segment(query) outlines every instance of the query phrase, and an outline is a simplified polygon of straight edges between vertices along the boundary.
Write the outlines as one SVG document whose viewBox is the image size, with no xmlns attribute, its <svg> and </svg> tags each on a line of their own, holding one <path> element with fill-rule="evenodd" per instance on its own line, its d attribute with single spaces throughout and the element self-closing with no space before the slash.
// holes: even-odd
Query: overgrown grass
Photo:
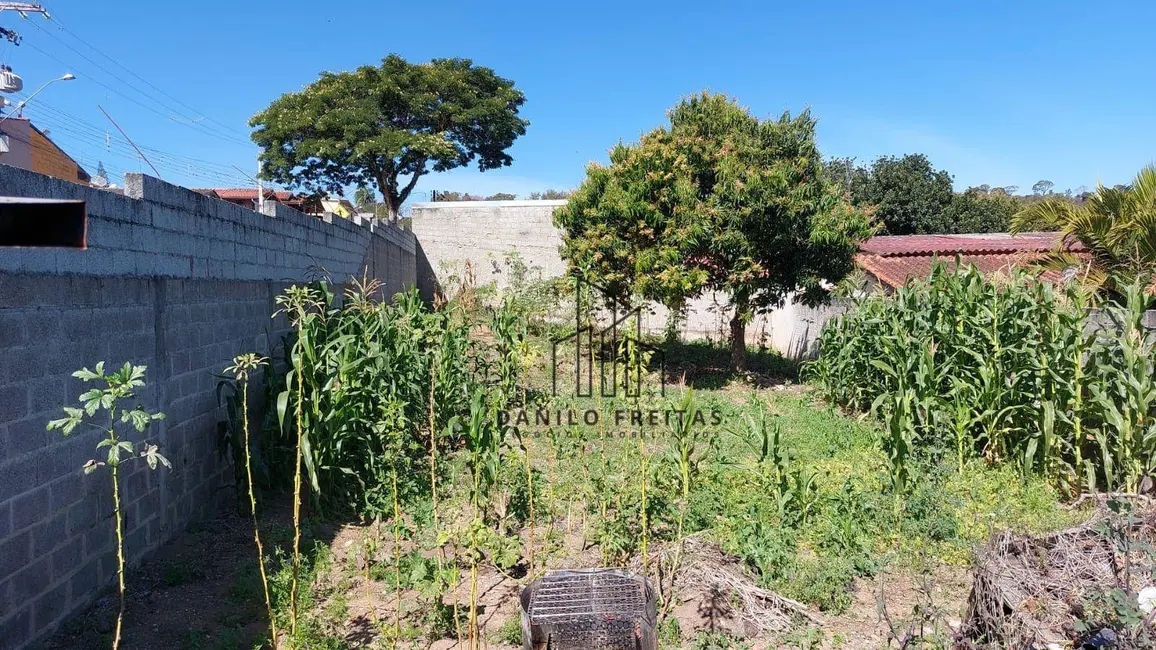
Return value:
<svg viewBox="0 0 1156 650">
<path fill-rule="evenodd" d="M 550 327 L 531 328 L 524 299 L 468 305 L 452 301 L 431 312 L 409 296 L 390 306 L 376 305 L 360 290 L 339 306 L 330 299 L 302 332 L 309 346 L 294 362 L 305 397 L 282 402 L 303 405 L 309 484 L 322 514 L 349 513 L 380 519 L 387 536 L 361 547 L 378 549 L 374 557 L 345 567 L 320 548 L 306 555 L 296 605 L 303 614 L 287 648 L 341 648 L 350 610 L 345 588 L 368 577 L 381 592 L 406 594 L 402 612 L 376 610 L 378 639 L 453 638 L 478 647 L 477 575 L 491 570 L 528 582 L 543 567 L 572 566 L 568 548 L 592 546 L 600 564 L 641 570 L 658 586 L 664 618 L 681 598 L 669 576 L 679 568 L 681 542 L 695 535 L 740 558 L 760 585 L 834 614 L 848 608 L 856 581 L 889 567 L 928 562 L 966 563 L 971 548 L 998 528 L 1040 532 L 1069 524 L 1081 515 L 1062 509 L 1047 477 L 969 454 L 959 466 L 951 455 L 920 455 L 906 460 L 903 488 L 897 490 L 886 430 L 871 418 L 851 418 L 794 384 L 797 367 L 770 353 L 751 355 L 752 374 L 732 375 L 725 350 L 701 343 L 668 346 L 664 390 L 655 358 L 629 339 L 618 344 L 626 365 L 609 376 L 611 385 L 624 388 L 631 369 L 643 373 L 641 394 L 604 396 L 577 397 L 563 381 L 554 392 Z M 270 578 L 276 621 L 281 624 L 294 599 L 284 557 L 278 555 Z M 686 647 L 740 647 L 735 640 L 687 632 Z M 562 347 L 556 373 L 573 381 L 573 350 Z M 490 636 L 511 641 L 515 633 L 512 621 Z M 294 425 L 286 418 L 275 434 L 286 437 Z M 677 626 L 664 621 L 664 634 L 678 637 Z M 403 486 L 395 509 L 393 478 Z M 553 414 L 545 424 L 537 420 L 539 410 Z M 468 603 L 448 594 L 470 592 Z M 678 420 L 697 410 L 702 419 Z"/>
</svg>

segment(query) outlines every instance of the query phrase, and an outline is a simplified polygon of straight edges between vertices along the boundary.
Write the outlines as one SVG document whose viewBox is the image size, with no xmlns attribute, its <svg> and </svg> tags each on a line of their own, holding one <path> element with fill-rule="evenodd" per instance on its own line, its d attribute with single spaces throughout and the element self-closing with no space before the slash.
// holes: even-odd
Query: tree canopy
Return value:
<svg viewBox="0 0 1156 650">
<path fill-rule="evenodd" d="M 950 232 L 945 213 L 953 198 L 952 176 L 945 170 L 935 170 L 924 154 L 908 154 L 901 157 L 883 156 L 876 159 L 869 167 L 857 166 L 850 159 L 837 159 L 828 164 L 833 177 L 842 183 L 849 189 L 853 203 L 859 206 L 875 206 L 875 216 L 882 228 L 882 234 L 897 235 L 943 232 Z"/>
<path fill-rule="evenodd" d="M 338 194 L 347 186 L 376 186 L 393 218 L 423 174 L 465 166 L 475 161 L 482 171 L 508 166 L 513 160 L 506 151 L 529 125 L 518 113 L 526 98 L 511 80 L 497 76 L 492 69 L 474 65 L 469 59 L 437 59 L 415 65 L 396 55 L 390 55 L 378 66 L 364 66 L 350 72 L 323 72 L 319 79 L 299 92 L 287 92 L 251 119 L 253 141 L 261 147 L 262 175 L 268 179 L 308 191 Z"/>
<path fill-rule="evenodd" d="M 815 121 L 807 111 L 793 117 L 787 112 L 777 119 L 759 120 L 727 96 L 704 93 L 685 99 L 668 112 L 669 124 L 645 134 L 637 144 L 620 144 L 610 151 L 610 166 L 590 164 L 585 181 L 555 213 L 555 222 L 564 232 L 562 254 L 574 270 L 609 290 L 615 299 L 657 301 L 678 312 L 688 300 L 706 291 L 720 291 L 730 297 L 732 358 L 738 368 L 745 362 L 745 326 L 756 312 L 780 305 L 794 292 L 800 300 L 814 304 L 827 298 L 824 282 L 836 282 L 852 270 L 858 243 L 872 233 L 869 215 L 850 206 L 839 188 L 827 180 L 815 139 Z"/>
</svg>

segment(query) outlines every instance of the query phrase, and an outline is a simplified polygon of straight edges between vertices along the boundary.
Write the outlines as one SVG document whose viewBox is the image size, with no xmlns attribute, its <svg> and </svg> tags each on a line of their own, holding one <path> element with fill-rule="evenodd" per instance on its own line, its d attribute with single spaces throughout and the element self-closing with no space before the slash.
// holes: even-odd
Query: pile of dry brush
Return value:
<svg viewBox="0 0 1156 650">
<path fill-rule="evenodd" d="M 1079 621 L 1095 621 L 1088 604 L 1112 589 L 1118 589 L 1134 602 L 1138 590 L 1154 583 L 1154 563 L 1150 550 L 1156 538 L 1156 508 L 1148 503 L 1134 511 L 1116 512 L 1103 508 L 1089 521 L 1081 525 L 1044 535 L 1018 535 L 1008 532 L 998 534 L 976 554 L 974 581 L 964 632 L 964 646 L 988 648 L 1043 648 L 1054 642 L 1067 648 L 1067 641 L 1080 638 Z"/>
</svg>

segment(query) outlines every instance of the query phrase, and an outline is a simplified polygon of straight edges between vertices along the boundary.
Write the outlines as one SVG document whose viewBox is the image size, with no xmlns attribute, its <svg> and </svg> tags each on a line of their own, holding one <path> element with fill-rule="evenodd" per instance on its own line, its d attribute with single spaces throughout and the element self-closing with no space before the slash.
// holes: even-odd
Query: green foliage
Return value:
<svg viewBox="0 0 1156 650">
<path fill-rule="evenodd" d="M 261 147 L 262 174 L 269 179 L 313 191 L 340 194 L 348 185 L 373 186 L 381 192 L 391 217 L 395 217 L 420 177 L 430 171 L 441 172 L 470 164 L 475 159 L 481 171 L 507 166 L 513 161 L 506 151 L 529 124 L 517 114 L 526 97 L 507 79 L 497 76 L 492 69 L 474 65 L 469 59 L 436 59 L 424 64 L 413 64 L 392 53 L 378 67 L 364 66 L 350 72 L 323 72 L 318 80 L 299 92 L 287 92 L 250 120 L 253 141 Z"/>
<path fill-rule="evenodd" d="M 135 398 L 135 390 L 144 387 L 145 366 L 134 366 L 127 361 L 120 370 L 105 375 L 104 362 L 98 362 L 93 370 L 85 368 L 71 374 L 86 383 L 93 382 L 104 385 L 87 391 L 79 397 L 84 408 L 64 407 L 66 417 L 48 422 L 47 430 L 61 430 L 65 436 L 71 435 L 77 427 L 83 424 L 94 427 L 104 433 L 105 437 L 97 444 L 97 448 L 108 448 L 106 461 L 89 460 L 83 467 L 86 474 L 106 465 L 115 470 L 123 461 L 134 458 L 137 443 L 125 439 L 117 427 L 124 424 L 139 433 L 143 433 L 151 422 L 164 419 L 164 413 L 150 413 L 139 404 L 127 409 L 121 403 Z M 159 463 L 171 469 L 169 461 L 161 455 L 155 445 L 145 444 L 138 456 L 145 459 L 151 470 Z M 98 425 L 88 421 L 100 411 L 106 411 L 109 423 Z"/>
<path fill-rule="evenodd" d="M 520 615 L 513 615 L 506 619 L 498 631 L 498 640 L 505 644 L 517 647 L 522 646 L 522 625 Z"/>
<path fill-rule="evenodd" d="M 1058 250 L 1042 262 L 1044 266 L 1057 269 L 1079 268 L 1077 276 L 1090 285 L 1121 297 L 1128 285 L 1138 282 L 1150 283 L 1156 271 L 1156 164 L 1144 167 L 1129 186 L 1108 188 L 1101 185 L 1083 201 L 1076 203 L 1061 196 L 1050 196 L 1026 206 L 1013 217 L 1012 232 L 1021 232 L 1040 227 L 1059 230 L 1064 245 L 1078 241 L 1083 247 L 1085 256 L 1077 257 L 1068 251 Z"/>
<path fill-rule="evenodd" d="M 870 167 L 855 166 L 851 160 L 836 160 L 831 163 L 831 175 L 848 186 L 853 204 L 865 207 L 874 205 L 874 215 L 882 226 L 884 234 L 892 235 L 955 232 L 954 225 L 945 218 L 953 199 L 952 178 L 945 170 L 935 170 L 924 154 L 909 154 L 902 157 L 886 156 L 878 157 Z"/>
<path fill-rule="evenodd" d="M 117 650 L 120 644 L 125 607 L 125 595 L 124 518 L 121 505 L 119 469 L 122 464 L 131 460 L 144 459 L 150 469 L 155 470 L 159 464 L 171 469 L 171 464 L 159 451 L 157 446 L 146 442 L 137 443 L 127 438 L 134 432 L 141 435 L 153 421 L 165 419 L 164 413 L 150 413 L 138 402 L 135 406 L 125 407 L 124 402 L 136 399 L 136 390 L 145 387 L 146 366 L 134 366 L 128 361 L 117 371 L 105 374 L 105 363 L 101 360 L 92 371 L 86 367 L 73 373 L 73 377 L 98 386 L 83 393 L 79 398 L 82 408 L 64 407 L 66 417 L 50 421 L 47 430 L 60 430 L 66 436 L 71 435 L 78 426 L 85 425 L 100 431 L 103 437 L 96 445 L 96 449 L 108 448 L 105 461 L 91 459 L 82 467 L 86 475 L 106 465 L 110 469 L 116 539 L 119 607 L 112 650 Z M 101 411 L 107 414 L 107 424 L 100 418 L 101 424 L 94 423 L 93 418 Z"/>
<path fill-rule="evenodd" d="M 1103 518 L 1096 527 L 1097 533 L 1112 546 L 1122 566 L 1115 573 L 1115 584 L 1099 585 L 1084 596 L 1082 602 L 1074 609 L 1079 615 L 1073 626 L 1081 642 L 1095 647 L 1104 645 L 1093 640 L 1113 641 L 1106 646 L 1126 650 L 1154 647 L 1156 643 L 1156 633 L 1151 625 L 1153 617 L 1140 607 L 1134 573 L 1140 573 L 1139 567 L 1150 566 L 1156 554 L 1156 550 L 1137 532 L 1143 529 L 1144 517 L 1133 512 L 1133 502 L 1113 499 L 1107 504 L 1116 516 Z"/>
<path fill-rule="evenodd" d="M 574 270 L 604 287 L 623 304 L 635 298 L 657 301 L 676 311 L 705 290 L 726 293 L 733 307 L 732 337 L 736 367 L 743 363 L 745 325 L 756 311 L 777 306 L 795 290 L 803 301 L 813 303 L 826 299 L 822 281 L 838 281 L 851 270 L 858 243 L 872 232 L 866 215 L 850 206 L 836 187 L 826 181 L 814 136 L 815 120 L 807 113 L 760 121 L 727 96 L 703 93 L 684 100 L 669 111 L 670 124 L 645 134 L 637 145 L 619 145 L 610 152 L 611 166 L 589 165 L 585 182 L 555 214 L 555 222 L 564 232 L 563 256 Z"/>
<path fill-rule="evenodd" d="M 912 460 L 951 459 L 960 472 L 971 457 L 1013 463 L 1024 475 L 1041 473 L 1073 488 L 1081 479 L 1090 489 L 1098 485 L 1134 489 L 1156 459 L 1156 436 L 1151 435 L 1156 385 L 1152 378 L 1155 340 L 1141 324 L 1147 299 L 1138 284 L 1129 289 L 1125 306 L 1107 309 L 1113 323 L 1098 332 L 1089 327 L 1088 296 L 1076 286 L 1058 292 L 1020 272 L 1004 281 L 988 281 L 972 267 L 951 271 L 939 264 L 928 280 L 912 282 L 891 297 L 871 296 L 822 332 L 820 357 L 804 370 L 831 402 L 859 411 L 871 410 L 883 420 L 882 446 L 888 457 L 894 491 L 907 491 Z"/>
<path fill-rule="evenodd" d="M 392 515 L 392 472 L 397 471 L 402 495 L 411 498 L 428 490 L 428 481 L 423 479 L 429 437 L 427 408 L 431 383 L 439 408 L 435 429 L 441 437 L 453 416 L 465 410 L 468 386 L 474 381 L 470 358 L 469 326 L 453 308 L 430 312 L 415 293 L 399 294 L 393 303 L 378 302 L 379 286 L 371 282 L 350 287 L 341 306 L 324 282 L 316 287 L 321 302 L 302 322 L 299 348 L 286 375 L 287 385 L 276 401 L 280 424 L 269 433 L 284 445 L 294 440 L 292 407 L 303 393 L 303 458 L 315 503 L 323 509 L 388 517 Z M 302 376 L 301 387 L 296 386 L 298 369 Z M 452 440 L 443 438 L 438 444 L 449 444 Z"/>
<path fill-rule="evenodd" d="M 749 650 L 751 646 L 748 644 L 732 636 L 723 632 L 719 632 L 701 631 L 695 638 L 691 647 L 694 650 Z"/>
<path fill-rule="evenodd" d="M 527 196 L 531 200 L 564 200 L 569 198 L 572 192 L 569 190 L 548 189 L 541 192 L 532 192 Z"/>
<path fill-rule="evenodd" d="M 944 233 L 993 233 L 1008 232 L 1012 217 L 1020 210 L 1023 204 L 1019 199 L 1004 193 L 987 193 L 974 188 L 970 188 L 964 192 L 955 194 L 943 214 Z"/>
<path fill-rule="evenodd" d="M 205 573 L 202 567 L 194 561 L 182 559 L 174 559 L 165 563 L 162 569 L 162 581 L 166 586 L 170 587 L 197 582 L 205 578 Z"/>
</svg>

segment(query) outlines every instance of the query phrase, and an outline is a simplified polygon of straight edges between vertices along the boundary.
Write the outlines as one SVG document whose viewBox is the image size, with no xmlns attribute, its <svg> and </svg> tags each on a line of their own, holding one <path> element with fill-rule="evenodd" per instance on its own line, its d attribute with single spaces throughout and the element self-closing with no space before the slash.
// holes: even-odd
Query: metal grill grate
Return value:
<svg viewBox="0 0 1156 650">
<path fill-rule="evenodd" d="M 523 614 L 523 645 L 526 650 L 650 650 L 656 648 L 655 624 L 656 614 L 653 592 L 645 580 L 620 571 L 603 569 L 550 572 L 527 587 L 521 595 Z"/>
</svg>

